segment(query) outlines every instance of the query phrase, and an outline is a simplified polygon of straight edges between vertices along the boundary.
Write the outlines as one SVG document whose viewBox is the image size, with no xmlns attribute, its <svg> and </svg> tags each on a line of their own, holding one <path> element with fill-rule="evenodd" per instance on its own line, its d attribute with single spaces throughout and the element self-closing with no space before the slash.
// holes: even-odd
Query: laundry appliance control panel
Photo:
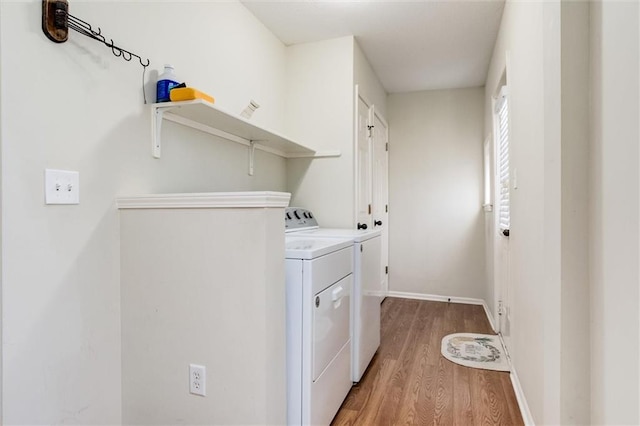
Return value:
<svg viewBox="0 0 640 426">
<path fill-rule="evenodd" d="M 313 229 L 318 227 L 318 224 L 312 212 L 306 209 L 295 207 L 289 207 L 285 209 L 285 231 L 289 231 L 307 229 Z"/>
</svg>

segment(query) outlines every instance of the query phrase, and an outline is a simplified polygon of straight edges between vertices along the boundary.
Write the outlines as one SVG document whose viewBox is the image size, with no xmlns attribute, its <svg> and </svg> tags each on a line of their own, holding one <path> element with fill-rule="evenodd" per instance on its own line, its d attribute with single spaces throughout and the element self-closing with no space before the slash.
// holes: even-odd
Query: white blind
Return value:
<svg viewBox="0 0 640 426">
<path fill-rule="evenodd" d="M 497 141 L 498 149 L 498 166 L 499 192 L 499 206 L 498 210 L 499 218 L 499 227 L 501 231 L 509 230 L 510 226 L 510 202 L 509 183 L 510 179 L 509 170 L 509 112 L 507 92 L 507 87 L 503 86 L 496 104 Z"/>
</svg>

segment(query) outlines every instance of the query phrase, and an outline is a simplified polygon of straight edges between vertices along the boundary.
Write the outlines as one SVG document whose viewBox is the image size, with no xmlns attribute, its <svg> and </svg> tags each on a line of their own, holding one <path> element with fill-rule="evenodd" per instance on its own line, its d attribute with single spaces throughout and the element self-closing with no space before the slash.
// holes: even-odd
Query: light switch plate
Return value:
<svg viewBox="0 0 640 426">
<path fill-rule="evenodd" d="M 45 172 L 45 204 L 79 204 L 79 172 L 73 171 L 46 169 Z"/>
</svg>

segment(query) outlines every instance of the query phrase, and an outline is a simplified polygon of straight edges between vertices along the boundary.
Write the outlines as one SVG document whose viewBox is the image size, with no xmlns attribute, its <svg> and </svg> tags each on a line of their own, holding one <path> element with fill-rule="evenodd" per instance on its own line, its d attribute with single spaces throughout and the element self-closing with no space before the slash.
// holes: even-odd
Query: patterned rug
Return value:
<svg viewBox="0 0 640 426">
<path fill-rule="evenodd" d="M 464 366 L 476 368 L 500 371 L 509 371 L 510 369 L 501 341 L 498 335 L 493 335 L 466 333 L 456 333 L 444 337 L 442 341 L 441 348 L 442 355 L 449 360 L 453 362 Z"/>
</svg>

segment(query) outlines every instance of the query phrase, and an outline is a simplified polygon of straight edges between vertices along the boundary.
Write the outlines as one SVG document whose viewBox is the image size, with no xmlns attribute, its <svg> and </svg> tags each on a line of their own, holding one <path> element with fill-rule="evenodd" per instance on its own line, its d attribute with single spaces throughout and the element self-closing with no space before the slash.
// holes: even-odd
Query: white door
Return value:
<svg viewBox="0 0 640 426">
<path fill-rule="evenodd" d="M 502 334 L 506 346 L 510 348 L 511 311 L 510 294 L 509 288 L 511 280 L 509 255 L 510 257 L 509 240 L 505 237 L 498 234 L 496 243 L 498 260 L 497 277 L 496 307 L 497 313 L 497 331 Z"/>
<path fill-rule="evenodd" d="M 356 146 L 357 150 L 356 155 L 356 218 L 358 229 L 371 229 L 372 225 L 371 204 L 371 148 L 370 127 L 371 105 L 359 94 L 356 86 L 357 107 L 356 116 Z"/>
<path fill-rule="evenodd" d="M 507 350 L 510 348 L 512 318 L 511 303 L 512 298 L 511 283 L 510 256 L 509 240 L 511 221 L 510 209 L 511 189 L 510 140 L 509 107 L 507 87 L 503 86 L 496 100 L 494 107 L 494 123 L 495 181 L 495 190 L 494 229 L 495 233 L 494 248 L 495 261 L 494 265 L 495 277 L 496 314 L 498 331 L 502 334 Z"/>
<path fill-rule="evenodd" d="M 372 209 L 373 223 L 374 229 L 381 229 L 381 279 L 379 291 L 384 296 L 388 290 L 388 260 L 389 256 L 388 245 L 389 238 L 388 233 L 388 135 L 388 126 L 385 120 L 376 112 L 374 106 L 372 141 Z"/>
</svg>

